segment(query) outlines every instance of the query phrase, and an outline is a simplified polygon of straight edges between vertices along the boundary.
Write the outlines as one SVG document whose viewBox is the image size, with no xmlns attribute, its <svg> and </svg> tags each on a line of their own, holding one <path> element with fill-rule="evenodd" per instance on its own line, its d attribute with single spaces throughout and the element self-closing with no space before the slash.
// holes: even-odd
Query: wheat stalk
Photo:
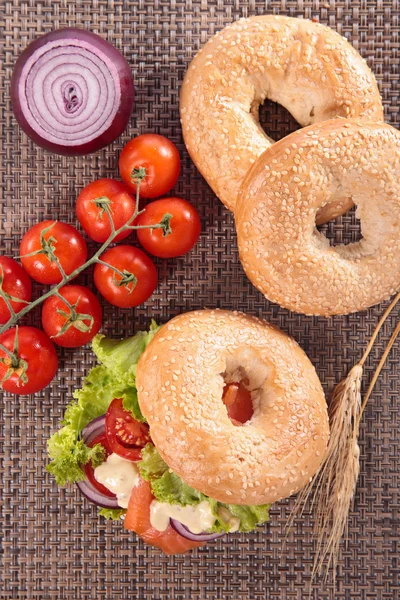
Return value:
<svg viewBox="0 0 400 600">
<path fill-rule="evenodd" d="M 360 361 L 351 369 L 346 378 L 336 386 L 329 406 L 330 438 L 324 460 L 316 474 L 297 496 L 296 502 L 288 522 L 287 535 L 296 517 L 302 515 L 307 501 L 311 496 L 311 506 L 315 511 L 314 534 L 316 538 L 316 553 L 312 572 L 311 581 L 326 568 L 325 580 L 332 568 L 334 581 L 338 558 L 340 542 L 345 533 L 347 537 L 348 515 L 354 496 L 359 473 L 359 449 L 358 440 L 361 418 L 373 389 L 390 351 L 400 332 L 400 321 L 396 326 L 375 371 L 364 398 L 361 403 L 361 384 L 364 365 L 380 331 L 387 318 L 400 299 L 400 291 L 388 307 L 381 318 Z"/>
<path fill-rule="evenodd" d="M 363 373 L 363 367 L 358 364 L 353 367 L 348 375 L 335 389 L 330 406 L 330 414 L 331 432 L 325 460 L 318 476 L 318 483 L 313 500 L 315 505 L 315 532 L 317 539 L 316 557 L 312 574 L 312 578 L 321 571 L 325 563 L 327 568 L 326 575 L 332 566 L 335 573 L 340 541 L 347 527 L 347 517 L 354 494 L 359 473 L 359 461 L 358 428 L 361 405 L 361 381 Z"/>
</svg>

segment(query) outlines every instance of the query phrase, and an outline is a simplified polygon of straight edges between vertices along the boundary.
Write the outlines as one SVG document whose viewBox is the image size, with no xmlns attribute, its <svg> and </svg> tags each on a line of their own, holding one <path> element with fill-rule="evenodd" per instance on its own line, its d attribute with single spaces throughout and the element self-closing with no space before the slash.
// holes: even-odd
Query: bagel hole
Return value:
<svg viewBox="0 0 400 600">
<path fill-rule="evenodd" d="M 356 206 L 353 206 L 351 209 L 342 215 L 322 225 L 316 225 L 317 231 L 324 236 L 331 246 L 345 246 L 359 242 L 364 238 L 361 231 L 361 222 L 356 213 Z"/>
<path fill-rule="evenodd" d="M 267 99 L 259 106 L 259 121 L 261 126 L 267 135 L 275 141 L 277 141 L 285 137 L 291 133 L 301 128 L 298 122 L 294 118 L 289 111 L 279 104 Z"/>
</svg>

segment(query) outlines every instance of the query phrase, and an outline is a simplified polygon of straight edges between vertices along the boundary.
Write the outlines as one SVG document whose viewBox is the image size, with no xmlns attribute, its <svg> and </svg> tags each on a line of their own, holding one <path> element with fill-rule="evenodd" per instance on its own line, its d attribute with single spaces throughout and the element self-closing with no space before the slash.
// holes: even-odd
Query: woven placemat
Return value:
<svg viewBox="0 0 400 600">
<path fill-rule="evenodd" d="M 344 1 L 294 0 L 269 1 L 177 0 L 0 0 L 0 182 L 0 253 L 17 254 L 21 234 L 38 220 L 55 217 L 75 223 L 74 205 L 78 190 L 95 178 L 117 176 L 117 153 L 127 139 L 150 130 L 166 135 L 178 145 L 182 158 L 182 173 L 175 193 L 190 200 L 201 213 L 203 232 L 199 243 L 189 257 L 159 262 L 160 284 L 151 299 L 136 311 L 118 310 L 104 303 L 106 334 L 123 337 L 147 326 L 152 316 L 162 323 L 178 313 L 207 306 L 241 310 L 270 320 L 298 340 L 316 366 L 327 393 L 358 359 L 383 306 L 358 314 L 328 319 L 307 317 L 290 313 L 266 301 L 247 280 L 239 263 L 232 215 L 218 201 L 192 165 L 182 141 L 178 110 L 179 87 L 191 58 L 212 34 L 239 17 L 270 12 L 317 19 L 345 35 L 368 61 L 376 74 L 383 97 L 387 122 L 399 127 L 399 0 Z M 313 556 L 312 519 L 308 512 L 297 521 L 281 557 L 284 526 L 293 500 L 277 503 L 271 511 L 271 523 L 253 534 L 235 534 L 184 556 L 169 558 L 145 545 L 118 524 L 107 523 L 96 516 L 96 509 L 81 498 L 75 486 L 60 491 L 46 471 L 46 440 L 59 425 L 63 409 L 93 363 L 93 355 L 86 349 L 60 352 L 60 370 L 51 387 L 36 396 L 17 398 L 4 394 L 0 405 L 1 528 L 0 597 L 5 600 L 112 600 L 301 599 L 306 598 Z M 36 36 L 62 26 L 84 26 L 103 36 L 123 52 L 134 70 L 137 94 L 134 114 L 125 136 L 109 148 L 85 158 L 65 158 L 44 153 L 22 134 L 12 114 L 9 91 L 12 68 L 19 53 Z M 350 514 L 348 547 L 342 548 L 335 591 L 331 583 L 315 583 L 313 599 L 399 599 L 399 422 L 399 371 L 400 347 L 395 346 L 365 414 L 361 432 L 361 471 L 354 510 Z M 276 140 L 297 127 L 284 110 L 268 103 L 262 109 L 262 122 Z M 358 229 L 353 212 L 327 227 L 329 238 L 346 243 L 357 238 Z M 367 380 L 395 322 L 395 315 L 386 325 L 366 372 Z M 29 322 L 40 325 L 39 312 Z"/>
</svg>

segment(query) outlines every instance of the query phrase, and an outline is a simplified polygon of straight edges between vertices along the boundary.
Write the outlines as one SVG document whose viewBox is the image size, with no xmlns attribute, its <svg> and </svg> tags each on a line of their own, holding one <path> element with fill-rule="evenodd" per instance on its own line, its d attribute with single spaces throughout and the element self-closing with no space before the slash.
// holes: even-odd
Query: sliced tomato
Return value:
<svg viewBox="0 0 400 600">
<path fill-rule="evenodd" d="M 113 493 L 95 479 L 94 470 L 92 466 L 91 461 L 90 461 L 83 466 L 87 478 L 98 491 L 103 494 L 109 497 L 115 497 L 115 494 Z M 108 444 L 106 438 L 105 431 L 94 438 L 87 446 L 92 447 L 97 444 L 101 444 L 104 448 L 106 453 L 106 459 L 112 452 Z"/>
<path fill-rule="evenodd" d="M 232 422 L 236 425 L 240 425 L 245 423 L 253 416 L 253 408 L 251 394 L 241 382 L 235 382 L 225 386 L 222 398 L 227 409 L 228 415 Z"/>
<path fill-rule="evenodd" d="M 124 522 L 124 527 L 140 536 L 143 541 L 162 550 L 166 554 L 171 555 L 184 553 L 191 549 L 203 546 L 205 542 L 193 542 L 181 536 L 170 526 L 163 533 L 152 527 L 150 520 L 150 505 L 154 497 L 151 490 L 150 484 L 142 479 L 140 479 L 139 483 L 133 488 Z"/>
<path fill-rule="evenodd" d="M 106 423 L 105 428 L 108 444 L 111 449 L 111 451 L 128 460 L 137 461 L 141 459 L 141 449 L 151 440 L 148 425 L 135 420 L 129 411 L 125 410 L 123 407 L 122 399 L 114 399 L 110 405 L 106 415 Z"/>
</svg>

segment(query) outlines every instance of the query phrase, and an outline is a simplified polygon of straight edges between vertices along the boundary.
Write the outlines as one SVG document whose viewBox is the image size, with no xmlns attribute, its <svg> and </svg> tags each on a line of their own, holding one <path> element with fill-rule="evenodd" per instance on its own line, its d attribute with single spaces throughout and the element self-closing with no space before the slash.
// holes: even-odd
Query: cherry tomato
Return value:
<svg viewBox="0 0 400 600">
<path fill-rule="evenodd" d="M 67 276 L 87 261 L 87 246 L 82 236 L 75 228 L 68 224 L 52 220 L 46 220 L 31 227 L 22 239 L 20 249 L 21 261 L 24 268 L 33 279 L 43 284 L 57 284 L 63 279 L 54 257 L 57 257 Z"/>
<path fill-rule="evenodd" d="M 241 425 L 248 421 L 253 416 L 253 407 L 250 393 L 243 384 L 239 382 L 225 385 L 222 398 L 224 403 L 227 408 L 228 416 L 235 425 Z"/>
<path fill-rule="evenodd" d="M 78 285 L 68 285 L 61 288 L 59 292 L 73 308 L 73 310 L 57 296 L 53 295 L 44 302 L 42 313 L 42 325 L 44 330 L 49 337 L 53 338 L 54 342 L 63 347 L 76 347 L 81 346 L 91 341 L 101 327 L 102 319 L 102 311 L 100 303 L 96 296 L 88 288 Z"/>
<path fill-rule="evenodd" d="M 23 268 L 13 259 L 8 257 L 0 256 L 0 288 L 7 295 L 14 310 L 17 314 L 31 300 L 32 290 L 32 286 L 30 278 Z M 0 324 L 4 324 L 8 321 L 11 315 L 4 299 L 0 297 Z"/>
<path fill-rule="evenodd" d="M 180 158 L 178 150 L 174 144 L 166 138 L 157 134 L 143 134 L 131 140 L 122 150 L 119 161 L 119 168 L 122 179 L 130 189 L 136 193 L 137 185 L 136 187 L 138 169 L 145 168 L 145 175 L 140 184 L 140 196 L 143 198 L 155 198 L 165 194 L 171 190 L 176 183 L 179 176 L 180 168 Z"/>
<path fill-rule="evenodd" d="M 141 229 L 137 230 L 138 239 L 144 248 L 153 255 L 163 258 L 170 258 L 182 255 L 188 252 L 196 243 L 200 235 L 201 225 L 199 215 L 193 206 L 185 200 L 174 197 L 160 199 L 150 203 L 146 206 L 145 210 L 139 217 L 136 224 L 140 226 L 164 223 L 164 228 L 148 229 Z"/>
<path fill-rule="evenodd" d="M 103 243 L 110 237 L 111 233 L 110 217 L 107 211 L 107 208 L 111 213 L 111 217 L 116 231 L 131 220 L 135 211 L 135 202 L 128 188 L 120 182 L 110 179 L 100 179 L 91 183 L 82 190 L 78 197 L 76 205 L 76 214 L 84 230 L 90 238 L 99 243 Z M 130 235 L 131 230 L 127 230 L 120 233 L 114 240 L 119 241 Z"/>
<path fill-rule="evenodd" d="M 94 281 L 98 290 L 111 304 L 123 308 L 130 308 L 143 303 L 149 298 L 156 288 L 158 279 L 156 267 L 149 257 L 139 249 L 128 245 L 120 245 L 108 250 L 99 258 L 124 274 L 124 278 L 110 267 L 97 263 L 94 270 Z"/>
<path fill-rule="evenodd" d="M 97 490 L 101 493 L 109 497 L 115 497 L 116 495 L 103 485 L 97 481 L 94 474 L 94 470 L 92 466 L 91 461 L 90 461 L 84 465 L 83 468 L 88 479 Z M 87 444 L 90 448 L 97 444 L 101 444 L 105 449 L 106 459 L 112 452 L 109 446 L 107 440 L 105 431 L 94 438 L 91 443 Z"/>
<path fill-rule="evenodd" d="M 58 362 L 57 354 L 53 343 L 43 331 L 29 326 L 22 326 L 10 329 L 0 335 L 0 343 L 14 355 L 13 361 L 5 351 L 0 348 L 0 375 L 1 387 L 6 391 L 16 394 L 30 394 L 40 391 L 49 384 L 57 372 Z"/>
<path fill-rule="evenodd" d="M 149 433 L 149 428 L 147 424 L 136 421 L 133 417 L 130 412 L 124 409 L 122 399 L 114 399 L 110 405 L 106 414 L 106 419 L 105 430 L 108 444 L 111 450 L 123 458 L 133 461 L 137 461 L 141 459 L 141 450 L 151 439 Z"/>
</svg>

